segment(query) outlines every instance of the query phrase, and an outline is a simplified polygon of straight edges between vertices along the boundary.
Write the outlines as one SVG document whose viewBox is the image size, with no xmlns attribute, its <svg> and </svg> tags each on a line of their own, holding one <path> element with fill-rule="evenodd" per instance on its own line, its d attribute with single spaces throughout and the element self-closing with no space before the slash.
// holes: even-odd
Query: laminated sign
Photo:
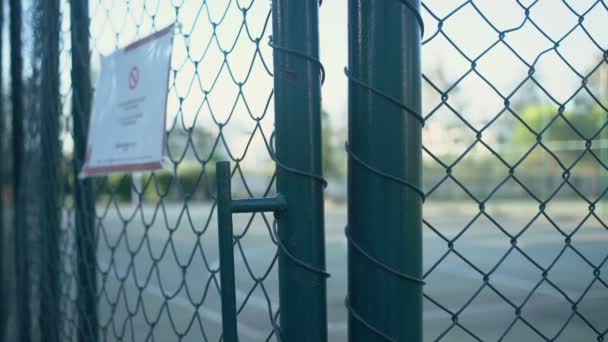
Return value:
<svg viewBox="0 0 608 342">
<path fill-rule="evenodd" d="M 88 139 L 86 158 L 80 177 L 118 173 L 153 170 L 162 168 L 165 151 L 165 123 L 170 64 L 173 39 L 173 25 L 133 43 L 124 49 L 102 59 L 101 73 L 98 80 L 94 97 Z"/>
</svg>

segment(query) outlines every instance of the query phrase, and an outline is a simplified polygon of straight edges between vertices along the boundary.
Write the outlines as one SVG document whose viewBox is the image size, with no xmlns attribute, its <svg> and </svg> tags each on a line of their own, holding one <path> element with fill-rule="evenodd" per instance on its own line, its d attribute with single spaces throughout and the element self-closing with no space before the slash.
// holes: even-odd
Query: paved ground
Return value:
<svg viewBox="0 0 608 342">
<path fill-rule="evenodd" d="M 211 219 L 209 229 L 199 238 L 201 248 L 197 248 L 196 232 L 201 232 L 206 223 L 210 208 L 204 205 L 192 205 L 186 213 L 180 207 L 171 205 L 155 213 L 154 207 L 146 207 L 128 224 L 126 236 L 121 235 L 123 225 L 112 207 L 102 221 L 106 235 L 102 237 L 99 258 L 101 267 L 110 271 L 103 282 L 102 319 L 107 325 L 108 341 L 117 340 L 112 336 L 126 336 L 125 340 L 143 341 L 150 332 L 148 321 L 158 320 L 153 332 L 156 341 L 176 340 L 177 333 L 184 336 L 183 341 L 199 341 L 205 338 L 217 342 L 220 332 L 221 317 L 218 291 L 207 270 L 216 268 L 218 263 L 215 216 Z M 542 280 L 541 272 L 520 252 L 512 251 L 490 278 L 490 285 L 517 305 L 529 296 L 528 302 L 522 311 L 522 317 L 548 338 L 555 337 L 573 313 L 566 296 L 576 303 L 587 290 L 577 310 L 588 322 L 575 315 L 560 334 L 561 341 L 595 341 L 599 334 L 587 325 L 592 324 L 601 334 L 608 329 L 608 310 L 607 265 L 601 269 L 600 280 L 594 280 L 593 269 L 572 249 L 568 248 L 550 270 L 547 277 L 560 291 Z M 264 282 L 249 293 L 255 283 L 251 275 L 262 277 L 272 262 L 275 251 L 269 241 L 269 234 L 261 217 L 256 216 L 242 241 L 242 254 L 246 256 L 247 265 L 238 250 L 236 259 L 238 296 L 239 303 L 248 298 L 239 318 L 239 331 L 242 341 L 264 341 L 271 330 L 269 308 L 276 311 L 278 300 L 276 267 L 271 270 Z M 329 331 L 332 341 L 346 341 L 346 313 L 343 303 L 346 286 L 346 245 L 343 233 L 345 210 L 344 206 L 327 205 L 327 267 L 332 276 L 328 283 Z M 428 277 L 425 292 L 454 312 L 458 312 L 483 284 L 482 276 L 452 253 Z M 515 310 L 486 286 L 473 301 L 459 314 L 459 322 L 482 340 L 497 340 L 515 320 Z M 456 250 L 483 271 L 489 271 L 510 248 L 510 241 L 488 218 L 477 219 L 455 243 Z M 551 265 L 564 247 L 564 239 L 548 219 L 541 217 L 534 220 L 517 244 L 526 255 L 543 268 Z M 448 236 L 455 236 L 477 213 L 476 209 L 464 203 L 430 203 L 425 209 L 426 219 Z M 593 264 L 598 265 L 608 256 L 608 230 L 593 218 L 588 218 L 572 240 L 572 246 Z M 433 340 L 447 331 L 445 341 L 468 341 L 474 339 L 457 326 L 452 326 L 451 315 L 425 300 L 424 324 L 426 340 Z M 492 217 L 509 232 L 520 231 L 539 212 L 525 203 L 502 203 L 489 208 Z M 566 232 L 576 229 L 587 213 L 573 203 L 553 203 L 547 212 L 555 224 Z M 425 269 L 429 269 L 447 249 L 447 244 L 425 228 L 424 243 Z M 534 341 L 543 339 L 521 320 L 513 325 L 505 340 Z M 234 223 L 238 232 L 244 230 L 251 215 L 239 215 Z M 120 207 L 127 217 L 131 208 Z M 107 245 L 116 245 L 113 255 Z M 184 274 L 179 264 L 188 266 Z M 170 234 L 167 225 L 175 231 Z M 124 282 L 117 280 L 126 276 Z"/>
<path fill-rule="evenodd" d="M 103 341 L 177 341 L 179 335 L 182 341 L 219 340 L 221 319 L 218 289 L 207 270 L 218 267 L 215 216 L 211 216 L 207 230 L 203 234 L 210 210 L 208 205 L 194 204 L 185 212 L 179 205 L 170 205 L 157 211 L 151 205 L 137 212 L 125 229 L 118 210 L 127 218 L 134 210 L 128 206 L 110 207 L 100 222 L 104 234 L 100 235 L 99 266 L 108 272 L 100 279 L 100 315 L 105 327 Z M 581 256 L 597 266 L 608 258 L 608 230 L 593 218 L 584 219 L 588 211 L 579 202 L 555 202 L 546 210 L 554 224 L 568 233 L 581 226 L 571 241 L 575 250 L 567 248 L 556 262 L 565 245 L 563 237 L 547 218 L 537 217 L 516 244 L 530 259 L 513 250 L 491 276 L 490 284 L 505 297 L 517 304 L 530 297 L 521 314 L 525 321 L 547 337 L 552 338 L 569 322 L 560 334 L 559 341 L 593 341 L 608 329 L 608 266 L 602 266 L 599 279 L 595 279 L 592 268 Z M 246 233 L 236 257 L 238 297 L 239 304 L 248 298 L 239 318 L 240 341 L 265 341 L 271 330 L 269 311 L 277 309 L 278 297 L 276 267 L 250 292 L 255 283 L 251 275 L 262 277 L 272 263 L 275 251 L 262 217 L 256 215 Z M 483 341 L 496 341 L 513 324 L 504 341 L 539 341 L 544 340 L 521 320 L 515 322 L 515 310 L 486 286 L 459 315 L 459 322 Z M 346 245 L 343 233 L 346 212 L 344 206 L 328 204 L 326 212 L 327 234 L 327 267 L 332 276 L 328 282 L 329 331 L 331 342 L 346 340 L 346 313 L 343 303 L 346 286 Z M 427 278 L 426 293 L 454 312 L 460 311 L 483 284 L 482 276 L 452 253 Z M 509 239 L 489 220 L 480 216 L 455 243 L 456 250 L 483 271 L 491 270 L 510 248 Z M 428 203 L 424 210 L 426 219 L 450 238 L 458 234 L 478 212 L 473 206 L 456 202 Z M 470 341 L 474 339 L 452 323 L 450 315 L 425 300 L 424 322 L 425 340 L 431 341 L 446 333 L 444 341 Z M 522 230 L 539 212 L 527 202 L 502 202 L 488 208 L 489 214 L 510 233 Z M 429 269 L 447 249 L 446 244 L 425 227 L 424 244 L 425 269 Z M 252 217 L 246 215 L 235 216 L 235 230 L 242 232 Z M 542 267 L 552 266 L 547 278 L 562 291 L 542 280 L 541 273 L 530 260 Z M 583 318 L 574 314 L 566 296 L 578 304 L 577 310 Z M 603 210 L 600 217 L 608 220 L 608 210 Z M 14 326 L 13 317 L 9 315 L 9 328 Z M 98 215 L 106 211 L 100 205 Z M 152 330 L 149 322 L 157 321 Z M 247 257 L 246 265 L 241 253 Z"/>
</svg>

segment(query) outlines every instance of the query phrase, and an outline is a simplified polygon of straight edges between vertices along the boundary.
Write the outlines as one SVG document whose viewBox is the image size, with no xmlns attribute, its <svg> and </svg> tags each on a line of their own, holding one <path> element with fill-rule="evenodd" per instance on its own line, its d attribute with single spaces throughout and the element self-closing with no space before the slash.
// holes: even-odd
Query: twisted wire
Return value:
<svg viewBox="0 0 608 342">
<path fill-rule="evenodd" d="M 418 286 L 424 286 L 424 280 L 397 270 L 389 266 L 384 262 L 380 260 L 364 249 L 351 235 L 348 226 L 345 229 L 345 235 L 347 240 L 348 246 L 367 259 L 377 268 L 400 279 L 414 284 Z M 346 141 L 345 147 L 349 160 L 352 160 L 372 174 L 399 185 L 407 188 L 412 191 L 424 202 L 426 197 L 424 191 L 419 187 L 406 180 L 379 169 L 373 166 L 355 153 Z M 417 121 L 423 128 L 425 121 L 424 117 L 420 113 L 389 94 L 376 88 L 367 82 L 354 75 L 345 67 L 344 72 L 349 82 L 369 91 L 384 100 L 399 108 Z M 394 339 L 376 327 L 370 322 L 368 318 L 362 316 L 352 305 L 346 296 L 345 303 L 349 316 L 353 318 L 375 334 L 387 341 L 395 341 Z M 416 18 L 421 34 L 421 38 L 424 34 L 424 24 L 421 16 L 417 8 L 406 0 L 397 0 Z"/>
<path fill-rule="evenodd" d="M 569 0 L 548 1 L 540 0 L 526 2 L 517 0 L 505 13 L 494 12 L 480 1 L 463 1 L 445 12 L 432 1 L 422 1 L 427 26 L 434 29 L 422 43 L 424 56 L 443 42 L 444 60 L 462 59 L 465 67 L 444 79 L 432 70 L 423 71 L 423 82 L 432 97 L 436 96 L 438 103 L 427 108 L 424 115 L 427 125 L 433 119 L 437 120 L 443 110 L 456 121 L 455 131 L 467 140 L 449 148 L 449 153 L 440 152 L 433 141 L 423 145 L 424 158 L 439 171 L 438 178 L 425 174 L 427 200 L 442 197 L 442 190 L 457 190 L 458 202 L 473 206 L 473 214 L 451 233 L 448 224 L 432 222 L 429 216 L 423 220 L 429 238 L 439 242 L 445 249 L 427 266 L 423 278 L 428 281 L 446 270 L 449 258 L 464 265 L 458 269 L 478 278 L 478 283 L 456 306 L 431 289 L 423 291 L 426 304 L 445 315 L 446 326 L 431 333 L 430 340 L 441 341 L 453 340 L 455 331 L 471 340 L 490 340 L 479 328 L 463 319 L 474 310 L 479 299 L 488 295 L 494 296 L 513 314 L 504 322 L 493 321 L 504 325 L 491 340 L 503 340 L 517 336 L 520 327 L 525 327 L 533 338 L 545 341 L 567 340 L 574 329 L 579 339 L 604 341 L 608 332 L 608 326 L 593 319 L 593 314 L 581 308 L 593 300 L 592 294 L 605 293 L 608 284 L 599 271 L 608 265 L 608 256 L 600 252 L 600 260 L 590 258 L 588 246 L 580 244 L 584 230 L 598 228 L 604 232 L 608 225 L 599 207 L 608 192 L 603 180 L 608 166 L 601 142 L 608 130 L 606 99 L 595 79 L 607 71 L 608 53 L 594 26 L 602 25 L 593 18 L 608 14 L 606 0 L 595 0 L 585 4 Z M 536 276 L 516 299 L 501 285 L 500 274 L 517 258 L 521 259 L 519 267 Z M 545 291 L 553 292 L 555 308 L 567 317 L 552 319 L 550 328 L 538 325 L 533 313 L 538 296 Z M 482 261 L 467 253 L 471 251 L 470 243 L 479 225 L 505 248 L 492 257 L 481 253 Z M 470 110 L 459 105 L 459 90 L 473 80 L 479 91 L 471 94 L 495 102 L 496 109 Z M 543 236 L 557 238 L 564 242 L 554 244 L 556 253 L 539 257 L 524 242 L 544 228 Z M 560 278 L 560 267 L 566 262 L 573 262 L 577 279 L 577 290 L 565 287 Z M 529 199 L 524 211 L 532 213 L 530 218 L 497 201 L 515 193 L 520 204 Z M 529 135 L 524 139 L 501 142 L 490 136 L 505 127 L 516 135 Z M 493 175 L 484 175 L 468 168 L 481 153 Z M 557 92 L 540 70 L 563 75 L 563 91 Z M 460 35 L 453 24 L 465 18 L 475 36 Z M 551 212 L 552 202 L 567 200 L 569 210 L 559 209 L 559 216 Z M 523 220 L 506 222 L 492 209 L 499 209 Z M 547 18 L 554 16 L 561 23 L 559 33 L 548 26 Z M 585 46 L 583 55 L 572 55 L 574 42 Z M 464 42 L 478 38 L 485 42 L 474 48 Z M 498 84 L 495 74 L 506 76 L 510 85 Z M 508 61 L 504 66 L 495 64 L 503 53 Z M 544 108 L 533 116 L 526 116 L 529 109 Z M 585 124 L 579 119 L 595 117 L 598 121 Z M 456 137 L 447 132 L 447 142 L 456 142 Z M 555 59 L 557 63 L 547 70 L 547 60 Z M 534 43 L 522 45 L 522 36 Z M 512 18 L 508 24 L 497 19 Z M 488 114 L 482 121 L 474 117 Z M 600 179 L 601 186 L 590 179 Z"/>
<path fill-rule="evenodd" d="M 273 225 L 273 230 L 277 244 L 281 253 L 286 256 L 293 263 L 297 266 L 324 279 L 328 279 L 331 275 L 324 269 L 313 266 L 297 257 L 293 254 L 281 239 L 278 230 L 278 224 L 276 220 Z M 270 140 L 267 146 L 270 156 L 279 168 L 289 173 L 302 177 L 309 178 L 322 185 L 325 190 L 328 184 L 325 178 L 319 175 L 292 167 L 279 160 L 275 152 L 274 147 L 275 132 L 273 131 L 270 137 Z M 326 72 L 322 62 L 317 58 L 306 53 L 274 43 L 273 36 L 269 36 L 268 44 L 274 51 L 298 57 L 314 65 L 319 68 L 321 87 L 325 82 Z M 278 322 L 278 317 L 279 313 L 278 310 L 276 314 L 273 318 L 272 323 L 275 334 L 278 340 L 285 341 Z M 321 6 L 323 0 L 319 0 L 319 6 Z"/>
</svg>

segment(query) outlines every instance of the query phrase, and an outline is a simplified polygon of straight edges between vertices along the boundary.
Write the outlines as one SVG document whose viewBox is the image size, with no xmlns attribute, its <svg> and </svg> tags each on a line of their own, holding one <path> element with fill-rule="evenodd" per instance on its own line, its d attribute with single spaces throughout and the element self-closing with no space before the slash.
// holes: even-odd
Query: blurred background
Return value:
<svg viewBox="0 0 608 342">
<path fill-rule="evenodd" d="M 608 51 L 608 6 L 604 0 L 424 0 L 420 8 L 425 25 L 422 53 L 423 161 L 423 188 L 428 197 L 424 207 L 425 339 L 453 341 L 485 340 L 537 340 L 590 341 L 605 337 L 608 327 L 608 266 Z M 215 161 L 226 160 L 233 162 L 233 197 L 259 197 L 274 194 L 275 167 L 269 153 L 274 125 L 270 0 L 168 1 L 89 1 L 92 78 L 99 76 L 100 58 L 176 21 L 167 113 L 167 161 L 165 171 L 103 177 L 94 179 L 100 340 L 217 341 L 221 333 L 220 325 L 215 198 Z M 326 193 L 327 269 L 333 275 L 328 284 L 330 341 L 346 341 L 346 311 L 343 304 L 346 286 L 346 244 L 343 232 L 346 221 L 347 80 L 342 71 L 348 59 L 347 0 L 326 0 L 320 10 L 320 49 L 327 76 L 323 89 L 323 168 L 329 183 Z M 272 232 L 272 215 L 239 215 L 235 220 L 239 327 L 244 341 L 272 340 L 272 319 L 278 308 L 275 239 Z M 39 131 L 45 115 L 34 100 L 39 93 L 41 62 L 37 1 L 23 1 L 24 173 L 25 229 L 28 235 L 31 285 L 36 289 L 36 273 L 43 264 L 35 249 L 46 242 L 40 237 L 36 170 L 41 168 Z M 62 263 L 62 337 L 66 341 L 74 338 L 75 330 L 74 192 L 71 54 L 69 3 L 61 1 L 60 75 L 62 111 L 60 131 L 61 151 Z M 14 290 L 14 221 L 13 152 L 12 148 L 8 8 L 5 4 L 2 37 L 3 98 L 0 165 L 4 219 L 3 261 L 8 293 Z M 15 317 L 9 308 L 6 336 L 12 336 Z"/>
</svg>

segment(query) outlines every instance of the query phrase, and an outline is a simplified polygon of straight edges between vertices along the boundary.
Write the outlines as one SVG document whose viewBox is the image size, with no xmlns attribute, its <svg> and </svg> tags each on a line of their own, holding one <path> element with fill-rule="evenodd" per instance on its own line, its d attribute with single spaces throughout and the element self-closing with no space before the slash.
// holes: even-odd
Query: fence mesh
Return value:
<svg viewBox="0 0 608 342">
<path fill-rule="evenodd" d="M 9 103 L 0 103 L 1 110 L 14 115 L 0 117 L 0 153 L 12 161 L 0 164 L 0 226 L 17 228 L 2 230 L 2 273 L 6 280 L 3 291 L 17 294 L 16 299 L 6 296 L 5 339 L 45 340 L 55 328 L 59 341 L 217 341 L 222 340 L 215 195 L 215 161 L 231 160 L 234 197 L 264 197 L 275 193 L 275 165 L 269 153 L 274 124 L 270 2 L 265 0 L 159 1 L 89 1 L 85 12 L 74 13 L 69 1 L 11 1 L 3 25 L 12 47 L 2 61 L 10 59 L 12 85 Z M 424 277 L 425 339 L 438 341 L 469 340 L 605 340 L 608 329 L 601 307 L 606 304 L 608 254 L 603 247 L 589 247 L 589 239 L 603 241 L 608 233 L 608 41 L 602 22 L 608 21 L 608 6 L 605 1 L 528 0 L 498 1 L 426 0 L 419 7 L 425 28 L 423 40 L 423 178 L 425 197 Z M 176 23 L 167 112 L 167 148 L 170 165 L 166 171 L 103 177 L 85 182 L 75 178 L 87 127 L 92 84 L 100 73 L 100 58 L 172 23 Z M 277 250 L 271 214 L 235 215 L 235 250 L 239 334 L 244 342 L 275 340 L 273 324 L 278 314 Z M 74 33 L 83 27 L 82 14 L 89 18 L 88 49 L 74 52 Z M 330 285 L 330 317 L 345 317 L 342 286 L 336 298 Z M 58 80 L 45 72 L 52 68 L 48 45 L 58 35 Z M 57 11 L 59 33 L 43 14 Z M 338 324 L 330 327 L 330 335 L 346 336 L 346 328 Z M 94 197 L 88 208 L 76 205 L 89 195 Z M 344 260 L 329 260 L 336 269 L 344 268 Z M 58 276 L 60 289 L 46 288 Z M 47 145 L 55 133 L 59 146 Z M 53 207 L 61 214 L 53 226 Z M 96 274 L 96 280 L 83 278 L 79 274 Z M 48 121 L 56 108 L 58 122 Z M 13 9 L 23 6 L 22 19 Z M 59 265 L 50 263 L 58 252 Z M 547 248 L 542 241 L 558 241 Z M 81 79 L 83 68 L 92 74 Z M 513 274 L 525 274 L 525 282 Z"/>
<path fill-rule="evenodd" d="M 271 31 L 269 3 L 262 1 L 212 1 L 157 4 L 153 5 L 116 2 L 91 2 L 91 37 L 93 54 L 107 53 L 174 21 L 178 23 L 174 44 L 168 106 L 168 155 L 172 165 L 169 171 L 132 177 L 124 176 L 107 178 L 97 185 L 97 205 L 96 216 L 99 283 L 98 297 L 101 339 L 168 340 L 197 339 L 215 341 L 220 339 L 220 290 L 218 282 L 217 242 L 214 197 L 214 161 L 225 159 L 233 161 L 233 184 L 241 197 L 262 197 L 273 192 L 274 167 L 268 154 L 263 155 L 273 128 L 272 97 L 272 53 L 266 42 Z M 270 291 L 264 280 L 271 278 L 270 287 L 276 286 L 276 273 L 270 273 L 277 259 L 271 228 L 273 218 L 260 214 L 251 214 L 236 223 L 235 248 L 239 288 L 248 290 L 238 296 L 239 321 L 243 322 L 240 331 L 251 340 L 269 340 L 273 334 L 272 321 L 277 309 L 276 291 Z M 265 328 L 247 329 L 247 322 L 266 320 Z M 257 317 L 257 311 L 248 309 L 253 305 L 267 310 L 266 318 Z M 170 330 L 158 329 L 154 326 L 172 326 Z M 252 294 L 263 302 L 251 302 Z M 125 206 L 124 201 L 131 201 L 132 206 Z M 247 263 L 252 256 L 256 262 Z"/>
<path fill-rule="evenodd" d="M 426 125 L 423 132 L 424 148 L 424 178 L 427 200 L 425 207 L 425 309 L 438 314 L 425 316 L 425 324 L 434 326 L 426 337 L 433 340 L 507 340 L 515 336 L 524 340 L 605 340 L 608 327 L 595 313 L 608 285 L 604 272 L 608 257 L 605 251 L 594 250 L 583 243 L 588 233 L 605 236 L 608 225 L 605 206 L 608 181 L 607 124 L 608 94 L 605 76 L 608 72 L 607 36 L 599 28 L 608 15 L 608 7 L 604 1 L 517 1 L 498 2 L 478 1 L 423 1 L 421 9 L 427 31 L 423 40 L 423 95 Z M 494 314 L 483 319 L 483 328 L 474 321 L 485 312 Z M 456 292 L 446 292 L 446 281 L 451 283 Z M 458 282 L 463 278 L 470 278 L 466 289 Z M 543 246 L 548 241 L 560 241 L 551 248 Z M 564 280 L 563 271 L 570 275 L 570 281 Z M 439 55 L 442 61 L 432 62 Z"/>
<path fill-rule="evenodd" d="M 8 336 L 31 335 L 35 340 L 48 338 L 37 333 L 50 314 L 45 296 L 54 297 L 59 308 L 58 340 L 105 341 L 129 340 L 134 341 L 221 340 L 220 290 L 215 198 L 215 161 L 231 160 L 234 195 L 241 198 L 266 196 L 274 194 L 274 164 L 268 152 L 274 121 L 272 101 L 272 50 L 268 43 L 272 30 L 269 1 L 214 0 L 209 2 L 135 1 L 90 1 L 86 15 L 90 18 L 91 75 L 93 84 L 100 71 L 100 56 L 109 54 L 172 23 L 176 23 L 168 99 L 166 140 L 169 165 L 164 171 L 96 178 L 87 184 L 77 178 L 73 163 L 79 158 L 78 144 L 85 144 L 81 132 L 86 132 L 88 119 L 74 116 L 86 115 L 90 93 L 81 81 L 77 90 L 73 82 L 84 69 L 74 69 L 73 60 L 85 63 L 89 51 L 76 51 L 77 57 L 73 59 L 73 30 L 83 30 L 81 17 L 72 14 L 69 0 L 57 2 L 60 9 L 53 11 L 53 2 L 37 2 L 24 9 L 24 41 L 23 58 L 28 69 L 24 77 L 26 106 L 42 106 L 36 99 L 54 98 L 39 80 L 42 74 L 57 66 L 44 65 L 49 52 L 35 47 L 53 43 L 49 20 L 35 14 L 55 15 L 60 22 L 59 45 L 59 97 L 61 110 L 58 127 L 48 127 L 52 113 L 39 107 L 25 109 L 24 197 L 27 241 L 18 246 L 29 246 L 30 252 L 18 249 L 16 259 L 25 260 L 28 284 L 23 288 L 32 291 L 18 303 L 28 303 L 29 310 L 19 310 L 33 319 L 20 331 L 10 331 Z M 267 213 L 236 216 L 234 246 L 238 288 L 237 299 L 240 334 L 244 340 L 270 340 L 274 334 L 272 323 L 278 313 L 277 251 L 272 229 L 273 217 Z M 45 271 L 49 245 L 54 237 L 59 239 L 60 265 L 55 265 L 62 286 L 52 294 L 40 277 L 53 275 Z M 54 203 L 61 208 L 60 231 L 53 235 L 44 223 L 51 219 L 43 209 L 49 195 L 39 191 L 55 187 L 57 198 Z M 40 123 L 59 137 L 62 160 L 50 161 L 40 137 Z M 94 208 L 77 208 L 76 198 L 83 195 L 86 185 L 94 196 Z M 79 276 L 82 267 L 93 267 L 98 281 L 88 283 Z M 82 238 L 77 220 L 93 223 L 92 235 Z M 96 251 L 92 265 L 82 265 L 86 249 Z M 81 303 L 85 291 L 93 291 L 94 303 Z M 47 173 L 49 165 L 61 171 L 60 178 Z M 91 315 L 83 305 L 97 312 L 97 317 Z"/>
</svg>

